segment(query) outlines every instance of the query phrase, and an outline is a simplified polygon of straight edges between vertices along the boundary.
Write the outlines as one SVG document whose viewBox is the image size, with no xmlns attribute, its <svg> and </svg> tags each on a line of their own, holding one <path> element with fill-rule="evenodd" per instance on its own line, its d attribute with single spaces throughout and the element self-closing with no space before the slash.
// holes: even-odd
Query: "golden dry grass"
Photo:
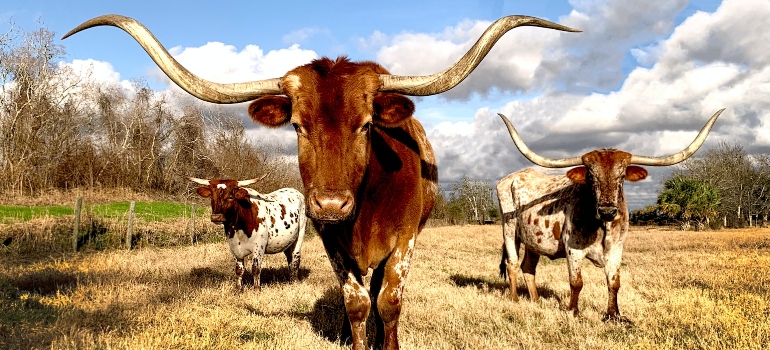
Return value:
<svg viewBox="0 0 770 350">
<path fill-rule="evenodd" d="M 606 349 L 613 348 L 675 349 L 768 348 L 770 339 L 770 229 L 687 232 L 634 228 L 627 241 L 619 300 L 621 311 L 636 323 L 633 327 L 601 322 L 607 295 L 602 269 L 586 266 L 578 319 L 565 312 L 569 291 L 565 262 L 542 260 L 538 270 L 539 303 L 529 302 L 521 280 L 517 289 L 522 301 L 513 303 L 504 296 L 505 284 L 497 275 L 502 238 L 499 225 L 429 228 L 419 238 L 406 293 L 399 333 L 403 349 Z M 262 278 L 263 291 L 234 294 L 231 255 L 223 242 L 193 246 L 85 253 L 54 258 L 0 255 L 0 307 L 0 348 L 148 348 L 336 349 L 343 308 L 335 279 L 318 237 L 307 240 L 303 249 L 302 282 L 289 283 L 283 254 L 268 256 Z"/>
</svg>

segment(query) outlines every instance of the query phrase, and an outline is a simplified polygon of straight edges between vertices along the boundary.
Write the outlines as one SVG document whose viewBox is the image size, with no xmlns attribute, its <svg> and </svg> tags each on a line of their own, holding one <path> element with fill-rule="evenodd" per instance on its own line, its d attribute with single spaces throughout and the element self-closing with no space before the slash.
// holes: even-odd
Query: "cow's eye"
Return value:
<svg viewBox="0 0 770 350">
<path fill-rule="evenodd" d="M 291 124 L 295 130 L 298 135 L 305 135 L 304 129 L 303 129 L 301 125 L 295 122 L 292 122 Z"/>
<path fill-rule="evenodd" d="M 359 133 L 364 134 L 364 135 L 369 133 L 371 131 L 372 123 L 373 122 L 367 122 L 360 128 Z"/>
</svg>

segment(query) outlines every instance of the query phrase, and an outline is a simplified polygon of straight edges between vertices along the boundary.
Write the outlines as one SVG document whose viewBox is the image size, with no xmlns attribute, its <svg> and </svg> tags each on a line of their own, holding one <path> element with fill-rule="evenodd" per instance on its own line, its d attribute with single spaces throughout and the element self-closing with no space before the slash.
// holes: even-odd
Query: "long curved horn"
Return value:
<svg viewBox="0 0 770 350">
<path fill-rule="evenodd" d="M 78 32 L 92 27 L 105 25 L 118 27 L 133 37 L 144 49 L 164 73 L 181 88 L 199 99 L 214 103 L 227 104 L 243 102 L 253 100 L 261 96 L 271 94 L 281 94 L 282 90 L 279 78 L 239 83 L 226 84 L 216 83 L 198 77 L 179 64 L 164 48 L 150 31 L 140 23 L 133 19 L 125 16 L 112 14 L 93 18 L 77 26 L 62 37 L 64 39 Z"/>
<path fill-rule="evenodd" d="M 379 91 L 392 91 L 414 96 L 427 96 L 441 93 L 453 88 L 461 82 L 474 70 L 500 38 L 511 29 L 521 26 L 534 26 L 572 32 L 582 32 L 582 31 L 530 16 L 508 16 L 499 19 L 490 25 L 475 44 L 457 63 L 441 72 L 432 75 L 422 76 L 402 76 L 383 74 L 379 76 L 381 86 Z"/>
<path fill-rule="evenodd" d="M 265 178 L 269 173 L 267 173 L 262 176 L 258 178 L 255 178 L 247 180 L 241 180 L 237 182 L 237 186 L 242 187 L 250 185 L 258 182 Z"/>
<path fill-rule="evenodd" d="M 532 162 L 543 167 L 554 168 L 561 168 L 575 166 L 583 164 L 582 158 L 578 157 L 555 159 L 543 157 L 537 154 L 528 148 L 517 132 L 512 124 L 507 117 L 500 113 L 497 114 L 502 118 L 508 129 L 510 135 L 514 143 L 523 155 Z"/>
<path fill-rule="evenodd" d="M 678 153 L 669 156 L 661 157 L 652 157 L 632 155 L 630 162 L 632 164 L 655 166 L 666 166 L 676 164 L 685 160 L 694 154 L 704 142 L 712 127 L 715 122 L 725 109 L 723 108 L 716 112 L 708 121 L 704 126 L 691 144 L 686 148 Z"/>
<path fill-rule="evenodd" d="M 176 173 L 176 174 L 189 180 L 193 182 L 197 183 L 201 185 L 206 186 L 210 185 L 210 184 L 209 180 L 192 177 L 179 173 L 174 172 Z"/>
</svg>

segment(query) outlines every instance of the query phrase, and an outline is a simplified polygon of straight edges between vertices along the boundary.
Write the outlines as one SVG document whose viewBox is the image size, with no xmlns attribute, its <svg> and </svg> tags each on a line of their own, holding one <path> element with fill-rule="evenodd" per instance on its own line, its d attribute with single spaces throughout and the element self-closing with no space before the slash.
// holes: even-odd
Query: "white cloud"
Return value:
<svg viewBox="0 0 770 350">
<path fill-rule="evenodd" d="M 74 75 L 80 79 L 93 83 L 108 85 L 120 86 L 125 93 L 134 93 L 134 87 L 131 81 L 120 79 L 120 74 L 114 70 L 113 66 L 108 62 L 99 61 L 91 59 L 82 60 L 76 59 L 71 62 L 59 62 L 59 68 L 70 69 Z"/>
<path fill-rule="evenodd" d="M 720 142 L 740 142 L 749 153 L 767 153 L 770 149 L 770 63 L 769 56 L 757 57 L 757 47 L 770 53 L 770 21 L 770 2 L 757 0 L 748 5 L 741 1 L 726 0 L 715 13 L 697 13 L 677 27 L 669 37 L 657 44 L 645 48 L 651 68 L 637 67 L 625 78 L 616 92 L 587 94 L 548 92 L 539 97 L 526 101 L 511 101 L 499 110 L 509 117 L 529 146 L 541 155 L 552 157 L 577 156 L 596 148 L 613 147 L 641 155 L 660 156 L 678 152 L 689 144 L 709 117 L 720 108 L 727 108 L 714 127 L 703 148 L 708 148 Z M 472 177 L 496 180 L 509 173 L 532 165 L 518 153 L 499 119 L 491 109 L 484 107 L 478 109 L 472 122 L 442 123 L 428 131 L 439 160 L 439 177 L 444 182 L 456 181 L 465 173 Z M 651 180 L 626 186 L 633 189 L 632 208 L 653 203 L 660 182 L 671 168 L 650 168 Z M 693 40 L 703 33 L 709 40 Z M 753 28 L 764 28 L 762 33 L 756 33 Z M 591 76 L 593 71 L 585 71 L 582 76 Z M 740 35 L 746 29 L 751 35 Z M 567 70 L 558 74 L 573 74 Z M 557 75 L 554 80 L 565 79 Z M 612 50 L 623 50 L 622 46 Z"/>
<path fill-rule="evenodd" d="M 654 51 L 639 49 L 668 33 L 673 26 L 675 16 L 687 5 L 685 0 L 660 0 L 641 2 L 632 6 L 621 0 L 603 1 L 574 1 L 575 10 L 558 20 L 563 24 L 585 31 L 581 33 L 567 33 L 541 28 L 527 27 L 517 28 L 504 35 L 471 75 L 457 87 L 443 94 L 443 98 L 465 100 L 473 93 L 485 95 L 493 91 L 514 92 L 528 92 L 552 89 L 582 93 L 598 90 L 616 89 L 623 78 L 620 68 L 628 52 L 634 48 L 639 60 L 649 60 Z M 377 60 L 396 75 L 421 75 L 439 72 L 454 63 L 473 45 L 490 23 L 482 21 L 465 21 L 438 33 L 400 33 L 389 38 L 378 32 L 370 36 L 368 44 L 360 42 L 359 47 L 368 47 L 376 43 L 387 42 L 377 53 Z"/>
<path fill-rule="evenodd" d="M 279 77 L 284 75 L 287 71 L 307 63 L 318 56 L 314 51 L 302 49 L 296 44 L 284 49 L 274 50 L 264 53 L 262 49 L 255 45 L 247 45 L 243 50 L 239 51 L 233 46 L 217 42 L 210 42 L 200 47 L 185 48 L 175 47 L 169 51 L 179 63 L 195 74 L 205 79 L 220 83 L 232 83 Z M 156 69 L 154 75 L 161 77 L 166 81 L 170 83 L 160 70 Z"/>
</svg>

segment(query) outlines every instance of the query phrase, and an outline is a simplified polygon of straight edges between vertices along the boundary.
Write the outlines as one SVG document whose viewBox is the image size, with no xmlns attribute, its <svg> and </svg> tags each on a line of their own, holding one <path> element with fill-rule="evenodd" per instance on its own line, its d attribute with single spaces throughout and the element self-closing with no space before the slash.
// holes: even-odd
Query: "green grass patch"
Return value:
<svg viewBox="0 0 770 350">
<path fill-rule="evenodd" d="M 182 203 L 166 202 L 137 202 L 135 205 L 135 216 L 142 218 L 146 221 L 161 221 L 168 218 L 176 218 L 190 216 L 190 206 Z M 100 216 L 104 217 L 117 218 L 126 217 L 130 207 L 130 202 L 125 202 L 117 202 L 99 205 L 94 205 L 92 210 L 95 216 Z M 196 216 L 201 215 L 205 212 L 206 207 L 200 206 L 196 206 Z"/>
<path fill-rule="evenodd" d="M 0 206 L 0 223 L 7 223 L 23 221 L 27 221 L 33 218 L 50 216 L 55 217 L 74 214 L 74 208 L 65 206 L 41 206 L 37 207 L 27 206 Z"/>
<path fill-rule="evenodd" d="M 74 215 L 74 207 L 62 206 L 39 206 L 35 207 L 27 206 L 0 206 L 0 223 L 22 222 L 41 217 L 56 217 L 68 215 Z M 146 221 L 161 221 L 168 218 L 188 217 L 190 214 L 190 205 L 182 203 L 168 202 L 137 202 L 135 206 L 135 217 L 140 218 Z M 122 218 L 126 216 L 129 210 L 130 205 L 130 201 L 93 205 L 91 206 L 85 204 L 82 210 L 84 214 L 90 212 L 99 217 Z M 196 216 L 203 215 L 208 207 L 198 205 L 196 208 Z"/>
</svg>

